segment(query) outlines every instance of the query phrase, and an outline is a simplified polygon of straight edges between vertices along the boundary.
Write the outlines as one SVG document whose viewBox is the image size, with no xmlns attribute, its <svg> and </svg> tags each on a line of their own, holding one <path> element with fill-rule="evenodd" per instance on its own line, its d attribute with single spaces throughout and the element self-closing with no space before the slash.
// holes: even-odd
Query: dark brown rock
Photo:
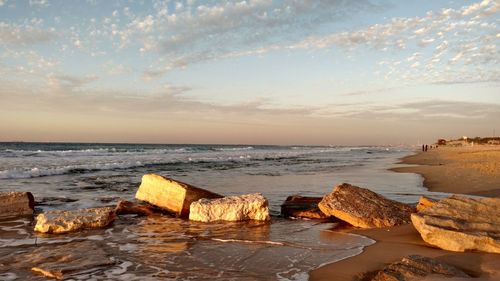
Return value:
<svg viewBox="0 0 500 281">
<path fill-rule="evenodd" d="M 297 195 L 288 196 L 285 202 L 281 206 L 281 213 L 283 217 L 287 218 L 292 217 L 297 218 L 320 219 L 326 219 L 330 217 L 326 215 L 318 208 L 318 204 L 322 199 L 322 197 L 308 197 Z"/>
<path fill-rule="evenodd" d="M 364 228 L 375 228 L 388 227 L 410 223 L 410 214 L 414 212 L 414 208 L 402 203 L 388 199 L 372 191 L 345 183 L 335 186 L 332 192 L 324 196 L 322 200 L 318 205 L 321 211 L 327 215 L 336 217 L 354 226 Z"/>
<path fill-rule="evenodd" d="M 0 192 L 0 217 L 18 216 L 25 215 L 32 215 L 34 211 L 34 199 L 33 195 L 29 192 Z"/>
<path fill-rule="evenodd" d="M 147 216 L 155 214 L 155 208 L 151 206 L 138 204 L 128 201 L 124 200 L 120 200 L 117 204 L 115 211 L 116 215 L 135 214 L 142 216 Z"/>
<path fill-rule="evenodd" d="M 417 255 L 412 255 L 402 259 L 402 260 L 389 265 L 375 274 L 371 281 L 407 281 L 414 280 L 418 278 L 422 278 L 428 275 L 439 275 L 443 277 L 464 277 L 466 278 L 471 277 L 461 270 L 455 267 L 430 258 Z"/>
</svg>

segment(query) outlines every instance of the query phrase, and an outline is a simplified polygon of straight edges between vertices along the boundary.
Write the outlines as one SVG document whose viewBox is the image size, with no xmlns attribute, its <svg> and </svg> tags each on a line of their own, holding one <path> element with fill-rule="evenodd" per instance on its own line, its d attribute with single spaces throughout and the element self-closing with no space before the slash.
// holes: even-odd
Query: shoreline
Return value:
<svg viewBox="0 0 500 281">
<path fill-rule="evenodd" d="M 415 173 L 421 175 L 424 179 L 423 186 L 432 192 L 441 192 L 491 197 L 500 197 L 500 146 L 476 145 L 477 146 L 457 147 L 441 147 L 407 156 L 402 158 L 400 164 L 406 164 L 411 166 L 390 168 L 391 171 L 402 173 Z"/>
<path fill-rule="evenodd" d="M 376 241 L 373 245 L 365 247 L 361 254 L 330 264 L 317 268 L 309 273 L 311 281 L 319 281 L 334 280 L 339 281 L 370 280 L 370 273 L 380 269 L 393 262 L 397 261 L 406 256 L 416 254 L 433 258 L 461 269 L 473 277 L 483 280 L 500 280 L 500 255 L 481 252 L 453 252 L 439 249 L 426 244 L 413 226 L 413 224 L 389 228 L 373 229 L 358 229 L 354 228 L 337 230 L 365 236 Z M 420 174 L 424 179 L 423 185 L 431 192 L 442 192 L 493 197 L 500 197 L 500 163 L 500 146 L 476 146 L 474 147 L 441 147 L 403 157 L 398 164 L 406 164 L 411 166 L 392 168 L 388 170 L 401 173 L 411 173 Z M 446 280 L 463 280 L 463 278 L 449 278 Z M 424 280 L 440 280 L 430 278 Z"/>
</svg>

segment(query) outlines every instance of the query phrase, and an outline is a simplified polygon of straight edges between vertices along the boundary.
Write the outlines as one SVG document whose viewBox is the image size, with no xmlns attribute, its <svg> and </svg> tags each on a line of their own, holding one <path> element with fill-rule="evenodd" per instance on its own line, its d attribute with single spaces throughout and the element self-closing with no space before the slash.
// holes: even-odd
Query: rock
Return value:
<svg viewBox="0 0 500 281">
<path fill-rule="evenodd" d="M 326 215 L 318 208 L 318 203 L 323 199 L 320 197 L 306 197 L 298 195 L 288 196 L 285 202 L 281 206 L 281 213 L 285 218 L 292 217 L 297 218 L 320 219 L 326 219 L 330 217 Z"/>
<path fill-rule="evenodd" d="M 370 281 L 407 281 L 414 280 L 418 278 L 422 278 L 431 274 L 437 277 L 436 274 L 446 278 L 453 277 L 463 277 L 467 278 L 471 277 L 461 270 L 449 265 L 430 258 L 417 255 L 412 255 L 401 259 L 403 260 L 390 264 L 376 274 Z"/>
<path fill-rule="evenodd" d="M 190 185 L 185 183 L 153 174 L 147 174 L 142 177 L 141 184 L 136 194 L 136 199 L 148 202 L 153 205 L 176 214 L 181 217 L 188 217 L 191 203 L 200 199 L 205 198 L 211 199 L 216 198 L 221 198 L 222 196 L 218 194 L 199 188 Z"/>
<path fill-rule="evenodd" d="M 110 224 L 114 220 L 115 216 L 114 208 L 108 207 L 104 207 L 100 208 L 80 209 L 77 210 L 65 211 L 58 210 L 46 212 L 37 216 L 37 222 L 34 229 L 36 231 L 44 233 L 65 233 L 87 229 L 91 229 L 102 228 Z"/>
<path fill-rule="evenodd" d="M 142 216 L 147 216 L 155 214 L 154 208 L 152 206 L 144 205 L 137 204 L 129 201 L 121 200 L 117 203 L 116 209 L 115 207 L 115 212 L 117 215 L 132 214 L 136 214 Z"/>
<path fill-rule="evenodd" d="M 27 215 L 32 215 L 34 211 L 34 199 L 33 195 L 29 192 L 0 192 L 0 217 L 16 216 Z"/>
<path fill-rule="evenodd" d="M 335 187 L 332 192 L 324 196 L 322 200 L 318 205 L 321 211 L 327 215 L 334 216 L 354 226 L 364 228 L 373 228 L 388 227 L 410 223 L 410 215 L 415 209 L 405 204 L 388 199 L 367 189 L 344 183 Z"/>
<path fill-rule="evenodd" d="M 414 226 L 421 235 L 423 240 L 430 244 L 446 250 L 462 252 L 468 250 L 475 250 L 496 253 L 500 253 L 500 198 L 468 198 L 460 196 L 454 196 L 441 200 L 433 205 L 417 213 L 410 215 Z"/>
<path fill-rule="evenodd" d="M 232 221 L 255 220 L 268 220 L 270 219 L 268 207 L 268 201 L 259 192 L 254 194 L 250 194 L 238 196 L 232 196 L 216 199 L 201 199 L 191 204 L 190 210 L 189 219 L 195 221 L 207 222 L 218 221 Z"/>
<path fill-rule="evenodd" d="M 437 202 L 437 200 L 432 199 L 425 196 L 421 196 L 419 199 L 419 200 L 416 207 L 417 212 L 419 212 L 426 208 L 431 206 Z"/>
<path fill-rule="evenodd" d="M 22 271 L 26 271 L 31 270 L 46 277 L 58 279 L 67 279 L 69 275 L 90 270 L 94 270 L 98 267 L 113 265 L 115 263 L 111 258 L 104 250 L 105 245 L 100 244 L 94 241 L 85 241 L 81 242 L 72 242 L 68 243 L 34 247 L 28 251 L 19 253 L 14 253 L 6 257 L 0 258 L 0 264 L 7 263 L 11 269 L 16 269 Z"/>
</svg>

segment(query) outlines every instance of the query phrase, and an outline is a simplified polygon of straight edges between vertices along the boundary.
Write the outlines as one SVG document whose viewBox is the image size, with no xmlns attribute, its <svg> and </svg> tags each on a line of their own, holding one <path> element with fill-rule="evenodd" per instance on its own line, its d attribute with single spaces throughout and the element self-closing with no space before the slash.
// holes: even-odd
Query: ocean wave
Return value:
<svg viewBox="0 0 500 281">
<path fill-rule="evenodd" d="M 252 150 L 255 148 L 251 146 L 247 146 L 245 147 L 216 147 L 211 149 L 211 150 L 218 151 L 243 151 Z"/>
<path fill-rule="evenodd" d="M 105 170 L 122 169 L 144 166 L 144 164 L 138 161 L 132 163 L 128 162 L 124 163 L 104 163 L 88 164 L 72 165 L 56 167 L 49 167 L 45 168 L 35 167 L 28 169 L 19 169 L 17 168 L 8 170 L 4 170 L 0 171 L 0 179 L 17 179 L 34 178 L 39 177 L 60 175 L 69 174 L 75 174 L 88 172 L 95 171 Z"/>
</svg>

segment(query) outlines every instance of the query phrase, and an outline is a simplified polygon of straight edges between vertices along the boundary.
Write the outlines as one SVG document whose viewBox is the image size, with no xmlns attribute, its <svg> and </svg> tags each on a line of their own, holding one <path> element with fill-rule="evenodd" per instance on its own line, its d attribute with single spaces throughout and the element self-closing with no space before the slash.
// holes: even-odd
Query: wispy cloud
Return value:
<svg viewBox="0 0 500 281">
<path fill-rule="evenodd" d="M 50 30 L 43 29 L 34 24 L 29 23 L 25 24 L 16 24 L 4 22 L 0 22 L 0 46 L 6 46 L 19 47 L 28 46 L 36 44 L 49 42 L 57 37 L 56 31 L 49 29 Z"/>
</svg>

